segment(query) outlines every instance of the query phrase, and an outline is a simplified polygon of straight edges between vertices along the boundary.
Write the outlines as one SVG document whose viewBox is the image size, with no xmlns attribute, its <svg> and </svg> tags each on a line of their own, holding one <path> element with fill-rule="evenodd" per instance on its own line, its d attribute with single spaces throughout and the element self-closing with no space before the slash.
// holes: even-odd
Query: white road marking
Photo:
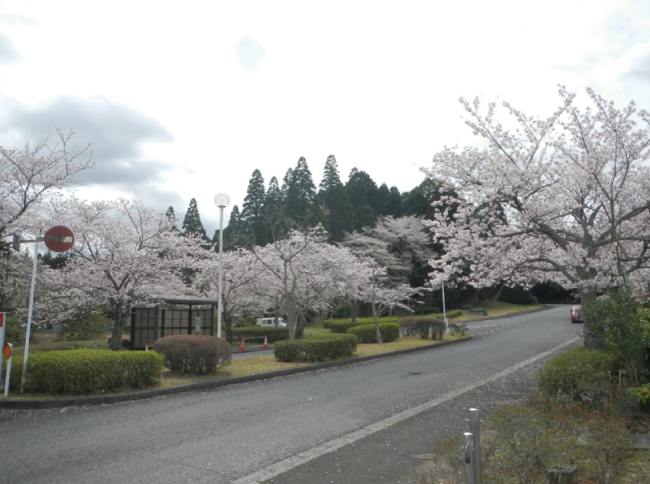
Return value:
<svg viewBox="0 0 650 484">
<path fill-rule="evenodd" d="M 577 336 L 547 351 L 530 358 L 500 372 L 487 379 L 476 382 L 451 392 L 445 395 L 415 407 L 406 410 L 341 437 L 331 440 L 283 460 L 275 463 L 248 475 L 232 481 L 232 484 L 258 484 L 282 474 L 294 468 L 307 463 L 321 456 L 346 446 L 372 434 L 385 429 L 401 421 L 431 409 L 439 405 L 475 389 L 509 375 L 578 341 L 581 336 Z"/>
</svg>

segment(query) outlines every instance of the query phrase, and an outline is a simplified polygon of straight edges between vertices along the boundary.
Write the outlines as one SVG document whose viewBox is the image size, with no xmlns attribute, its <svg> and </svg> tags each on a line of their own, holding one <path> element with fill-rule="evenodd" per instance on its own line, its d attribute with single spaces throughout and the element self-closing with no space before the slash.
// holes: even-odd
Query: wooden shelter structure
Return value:
<svg viewBox="0 0 650 484">
<path fill-rule="evenodd" d="M 216 312 L 217 301 L 205 298 L 164 298 L 160 304 L 153 307 L 139 308 L 133 308 L 131 318 L 131 349 L 140 350 L 152 345 L 159 338 L 171 335 L 185 335 L 196 334 L 213 335 L 213 323 Z"/>
</svg>

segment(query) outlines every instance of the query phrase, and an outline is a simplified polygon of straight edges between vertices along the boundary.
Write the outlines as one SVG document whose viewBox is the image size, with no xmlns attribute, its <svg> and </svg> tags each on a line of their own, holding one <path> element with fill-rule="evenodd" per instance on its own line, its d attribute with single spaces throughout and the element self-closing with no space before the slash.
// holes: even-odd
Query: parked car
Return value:
<svg viewBox="0 0 650 484">
<path fill-rule="evenodd" d="M 571 323 L 583 323 L 583 321 L 581 315 L 581 305 L 573 305 L 571 308 L 570 316 L 571 320 Z"/>
<path fill-rule="evenodd" d="M 261 318 L 257 319 L 257 323 L 255 323 L 259 326 L 270 327 L 286 327 L 287 325 L 286 321 L 282 318 L 274 318 L 270 317 L 272 318 Z"/>
</svg>

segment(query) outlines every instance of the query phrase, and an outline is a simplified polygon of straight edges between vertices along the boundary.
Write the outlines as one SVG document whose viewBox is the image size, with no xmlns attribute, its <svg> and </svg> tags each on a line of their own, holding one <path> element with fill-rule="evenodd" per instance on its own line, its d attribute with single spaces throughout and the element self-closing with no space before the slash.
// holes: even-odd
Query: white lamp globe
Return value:
<svg viewBox="0 0 650 484">
<path fill-rule="evenodd" d="M 230 201 L 230 199 L 228 195 L 223 193 L 220 193 L 214 196 L 214 204 L 220 208 L 224 208 L 229 205 Z"/>
</svg>

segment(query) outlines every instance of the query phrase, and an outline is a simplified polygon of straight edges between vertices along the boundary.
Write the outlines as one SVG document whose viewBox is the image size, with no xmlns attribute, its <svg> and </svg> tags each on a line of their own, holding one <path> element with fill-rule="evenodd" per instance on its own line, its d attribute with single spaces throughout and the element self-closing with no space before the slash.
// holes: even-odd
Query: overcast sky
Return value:
<svg viewBox="0 0 650 484">
<path fill-rule="evenodd" d="M 131 197 L 163 211 L 171 206 L 181 215 L 194 197 L 209 235 L 218 227 L 218 208 L 212 203 L 215 193 L 226 192 L 234 203 L 241 207 L 251 173 L 259 168 L 266 183 L 274 176 L 281 180 L 303 155 L 318 185 L 327 156 L 335 154 L 344 183 L 353 167 L 366 171 L 377 182 L 408 191 L 424 179 L 419 167 L 428 166 L 433 155 L 445 145 L 474 143 L 474 139 L 463 123 L 459 96 L 507 101 L 531 114 L 548 115 L 558 106 L 557 83 L 584 95 L 587 86 L 622 106 L 631 100 L 650 111 L 650 3 L 646 0 L 550 0 L 543 2 L 493 0 L 419 1 L 346 0 L 342 1 L 192 1 L 0 0 L 0 144 L 11 147 L 41 140 L 59 129 L 75 129 L 78 143 L 93 142 L 96 169 L 83 175 L 79 196 L 86 198 Z"/>
</svg>

